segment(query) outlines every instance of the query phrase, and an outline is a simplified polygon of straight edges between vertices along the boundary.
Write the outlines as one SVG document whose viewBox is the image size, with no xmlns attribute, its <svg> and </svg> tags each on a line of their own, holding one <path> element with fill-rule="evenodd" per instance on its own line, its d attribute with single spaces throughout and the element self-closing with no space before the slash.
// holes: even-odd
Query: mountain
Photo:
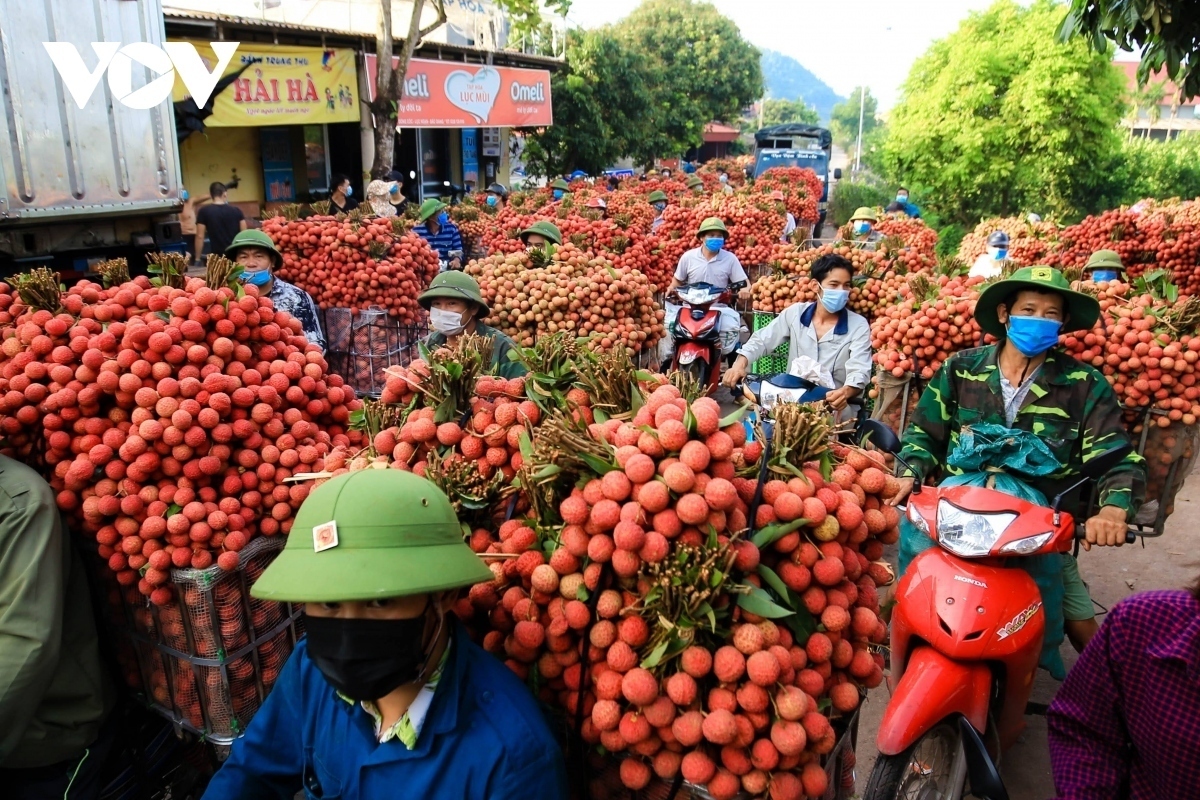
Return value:
<svg viewBox="0 0 1200 800">
<path fill-rule="evenodd" d="M 827 124 L 834 105 L 845 100 L 826 84 L 792 57 L 772 50 L 764 50 L 761 59 L 761 65 L 767 97 L 792 100 L 800 99 L 816 108 L 823 122 Z"/>
</svg>

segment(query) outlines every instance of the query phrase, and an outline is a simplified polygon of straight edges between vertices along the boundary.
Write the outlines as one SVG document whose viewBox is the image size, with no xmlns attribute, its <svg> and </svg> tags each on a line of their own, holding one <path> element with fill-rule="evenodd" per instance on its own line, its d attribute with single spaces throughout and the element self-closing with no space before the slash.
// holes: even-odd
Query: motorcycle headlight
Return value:
<svg viewBox="0 0 1200 800">
<path fill-rule="evenodd" d="M 944 500 L 940 500 L 937 519 L 938 538 L 943 547 L 961 557 L 982 557 L 988 555 L 997 540 L 1018 515 L 1012 512 L 982 513 L 963 510 Z"/>
<path fill-rule="evenodd" d="M 910 502 L 907 507 L 906 512 L 909 521 L 923 534 L 928 537 L 931 535 L 929 526 L 925 519 L 917 510 L 915 506 Z"/>
<path fill-rule="evenodd" d="M 1005 554 L 1022 555 L 1028 555 L 1038 550 L 1046 544 L 1054 534 L 1053 530 L 1048 532 L 1028 537 L 1011 542 L 1002 547 L 1000 552 Z"/>
</svg>

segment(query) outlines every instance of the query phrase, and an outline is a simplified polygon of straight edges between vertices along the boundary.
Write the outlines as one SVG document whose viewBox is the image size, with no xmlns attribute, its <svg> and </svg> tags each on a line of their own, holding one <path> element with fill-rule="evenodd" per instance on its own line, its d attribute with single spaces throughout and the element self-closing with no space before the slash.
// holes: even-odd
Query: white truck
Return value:
<svg viewBox="0 0 1200 800">
<path fill-rule="evenodd" d="M 0 0 L 0 277 L 37 266 L 49 266 L 67 279 L 82 276 L 95 261 L 120 256 L 128 257 L 131 270 L 145 266 L 144 254 L 181 242 L 177 212 L 182 208 L 179 159 L 173 107 L 170 96 L 150 109 L 130 108 L 116 97 L 105 74 L 81 109 L 59 74 L 43 42 L 71 43 L 89 72 L 99 63 L 92 42 L 162 44 L 166 34 L 160 0 Z M 161 77 L 134 60 L 129 70 L 133 91 Z"/>
</svg>

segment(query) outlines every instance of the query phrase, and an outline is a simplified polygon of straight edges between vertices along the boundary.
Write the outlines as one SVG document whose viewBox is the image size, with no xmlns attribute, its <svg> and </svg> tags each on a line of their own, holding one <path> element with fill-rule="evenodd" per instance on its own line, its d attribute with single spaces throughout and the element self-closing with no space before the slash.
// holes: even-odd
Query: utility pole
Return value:
<svg viewBox="0 0 1200 800">
<path fill-rule="evenodd" d="M 860 112 L 856 150 L 855 165 L 854 170 L 857 174 L 860 168 L 860 163 L 863 131 L 865 103 L 865 86 L 859 86 L 860 96 Z"/>
</svg>

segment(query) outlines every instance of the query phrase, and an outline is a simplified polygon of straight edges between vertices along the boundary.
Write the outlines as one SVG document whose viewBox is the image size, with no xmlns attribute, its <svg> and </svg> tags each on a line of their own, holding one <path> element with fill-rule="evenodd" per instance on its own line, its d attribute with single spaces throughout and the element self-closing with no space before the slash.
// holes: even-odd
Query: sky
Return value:
<svg viewBox="0 0 1200 800">
<path fill-rule="evenodd" d="M 953 32 L 970 11 L 986 9 L 993 0 L 709 0 L 738 25 L 744 38 L 760 48 L 775 50 L 791 56 L 844 97 L 849 95 L 856 85 L 865 84 L 879 100 L 881 112 L 894 105 L 912 64 L 934 41 Z M 638 6 L 641 0 L 573 0 L 568 22 L 584 27 L 594 27 L 618 21 Z"/>
</svg>

